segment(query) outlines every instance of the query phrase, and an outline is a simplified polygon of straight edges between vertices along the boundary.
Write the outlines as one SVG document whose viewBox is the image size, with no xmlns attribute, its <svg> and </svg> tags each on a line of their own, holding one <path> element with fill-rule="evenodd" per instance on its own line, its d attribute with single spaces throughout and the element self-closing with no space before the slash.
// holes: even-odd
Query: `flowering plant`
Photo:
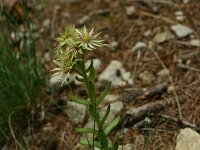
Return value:
<svg viewBox="0 0 200 150">
<path fill-rule="evenodd" d="M 68 77 L 70 76 L 72 72 L 78 74 L 75 78 L 76 80 L 85 84 L 87 92 L 89 99 L 82 99 L 72 95 L 68 94 L 69 99 L 80 104 L 86 105 L 90 116 L 94 122 L 93 128 L 76 128 L 77 132 L 84 133 L 92 133 L 93 137 L 92 141 L 88 140 L 82 140 L 79 142 L 83 145 L 88 146 L 92 149 L 95 147 L 99 148 L 102 150 L 118 150 L 118 134 L 112 142 L 109 138 L 108 135 L 112 129 L 116 127 L 120 119 L 119 117 L 112 120 L 109 124 L 105 126 L 105 122 L 109 115 L 110 111 L 110 104 L 107 108 L 105 114 L 101 117 L 99 113 L 98 106 L 103 100 L 108 93 L 109 92 L 111 83 L 106 83 L 105 88 L 99 96 L 100 97 L 96 97 L 95 78 L 95 73 L 92 61 L 88 68 L 86 68 L 85 63 L 84 57 L 87 52 L 96 49 L 97 47 L 101 47 L 106 46 L 103 42 L 103 40 L 99 39 L 99 34 L 95 34 L 93 29 L 90 31 L 87 30 L 85 26 L 81 29 L 77 29 L 73 26 L 66 26 L 65 32 L 61 34 L 59 38 L 57 39 L 59 44 L 58 45 L 55 52 L 54 63 L 59 66 L 51 71 L 55 71 L 54 75 L 60 74 L 62 76 L 63 80 L 62 84 L 67 81 Z"/>
</svg>

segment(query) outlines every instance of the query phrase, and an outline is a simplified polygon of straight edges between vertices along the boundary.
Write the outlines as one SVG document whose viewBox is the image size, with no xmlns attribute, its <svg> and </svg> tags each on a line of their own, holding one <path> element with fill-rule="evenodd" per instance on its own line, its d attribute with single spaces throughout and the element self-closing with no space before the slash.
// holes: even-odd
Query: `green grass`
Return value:
<svg viewBox="0 0 200 150">
<path fill-rule="evenodd" d="M 12 113 L 12 126 L 14 131 L 19 123 L 25 122 L 29 122 L 26 119 L 29 114 L 30 110 L 34 107 L 37 102 L 38 97 L 41 88 L 44 84 L 44 78 L 43 69 L 41 64 L 38 60 L 36 56 L 36 50 L 35 43 L 30 26 L 30 22 L 26 14 L 25 17 L 24 23 L 28 28 L 27 32 L 22 32 L 24 35 L 22 39 L 24 43 L 22 47 L 17 46 L 14 50 L 14 43 L 9 36 L 11 32 L 15 33 L 17 24 L 16 20 L 5 10 L 3 10 L 0 15 L 4 15 L 6 19 L 3 23 L 0 24 L 0 145 L 5 141 L 6 137 L 9 137 L 9 125 L 8 119 L 10 114 Z M 18 51 L 19 57 L 16 52 L 16 51 Z"/>
</svg>

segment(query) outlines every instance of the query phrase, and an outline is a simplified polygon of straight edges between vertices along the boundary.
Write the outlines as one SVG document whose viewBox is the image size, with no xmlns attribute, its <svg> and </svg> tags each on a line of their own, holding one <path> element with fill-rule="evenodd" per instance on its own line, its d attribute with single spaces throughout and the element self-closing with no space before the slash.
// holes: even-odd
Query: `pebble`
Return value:
<svg viewBox="0 0 200 150">
<path fill-rule="evenodd" d="M 200 148 L 200 135 L 196 132 L 189 128 L 184 128 L 186 129 L 181 129 L 179 135 L 178 133 L 177 140 L 175 150 L 199 150 Z"/>
<path fill-rule="evenodd" d="M 139 74 L 139 78 L 141 79 L 143 84 L 145 85 L 149 85 L 150 84 L 155 80 L 155 75 L 151 72 L 146 70 L 144 71 Z"/>
<path fill-rule="evenodd" d="M 144 36 L 147 37 L 151 35 L 152 31 L 153 30 L 149 29 L 144 32 Z"/>
<path fill-rule="evenodd" d="M 112 82 L 111 86 L 116 87 L 122 86 L 133 83 L 130 81 L 134 79 L 131 78 L 131 76 L 127 77 L 127 75 L 123 76 L 123 74 L 128 74 L 125 69 L 124 70 L 123 65 L 120 61 L 114 60 L 113 59 L 110 63 L 99 76 L 98 80 L 101 81 L 110 81 Z"/>
<path fill-rule="evenodd" d="M 63 112 L 65 112 L 71 121 L 75 124 L 82 124 L 85 118 L 87 110 L 86 112 L 86 106 L 81 104 L 76 103 L 71 101 L 67 101 L 67 105 L 66 106 L 63 110 Z"/>
<path fill-rule="evenodd" d="M 157 43 L 162 43 L 170 40 L 176 38 L 174 36 L 171 32 L 167 31 L 163 32 L 156 34 L 153 40 L 154 41 Z"/>
<path fill-rule="evenodd" d="M 126 14 L 129 16 L 133 15 L 136 11 L 135 7 L 133 6 L 130 6 L 126 7 Z"/>
<path fill-rule="evenodd" d="M 79 25 L 84 25 L 86 22 L 90 20 L 90 16 L 88 15 L 83 16 L 80 20 L 79 18 L 78 22 Z"/>
<path fill-rule="evenodd" d="M 200 39 L 192 39 L 190 42 L 191 45 L 193 46 L 200 47 Z"/>
<path fill-rule="evenodd" d="M 169 73 L 170 73 L 168 69 L 164 69 L 160 70 L 157 74 L 159 83 L 160 82 L 165 81 L 169 78 Z"/>
<path fill-rule="evenodd" d="M 185 20 L 185 17 L 183 11 L 176 11 L 175 14 L 176 16 L 176 20 L 181 21 Z"/>
<path fill-rule="evenodd" d="M 186 26 L 179 24 L 171 26 L 171 30 L 176 34 L 178 38 L 183 38 L 193 33 L 193 32 L 194 31 Z"/>
<path fill-rule="evenodd" d="M 109 46 L 110 50 L 112 51 L 116 51 L 118 47 L 118 45 L 119 45 L 117 41 L 114 41 L 110 43 Z"/>
<path fill-rule="evenodd" d="M 146 43 L 142 42 L 137 42 L 135 46 L 131 49 L 131 52 L 136 53 L 140 50 L 143 49 L 148 48 L 148 45 Z"/>
</svg>

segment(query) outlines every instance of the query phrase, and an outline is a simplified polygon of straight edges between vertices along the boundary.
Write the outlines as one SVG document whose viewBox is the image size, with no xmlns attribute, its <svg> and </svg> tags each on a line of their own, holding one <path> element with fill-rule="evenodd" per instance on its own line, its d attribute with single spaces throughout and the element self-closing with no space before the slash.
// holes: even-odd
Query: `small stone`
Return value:
<svg viewBox="0 0 200 150">
<path fill-rule="evenodd" d="M 132 144 L 128 144 L 124 145 L 123 146 L 121 145 L 120 144 L 118 150 L 134 150 L 136 147 Z"/>
<path fill-rule="evenodd" d="M 51 60 L 51 56 L 50 52 L 45 52 L 44 57 L 45 62 L 49 62 Z"/>
<path fill-rule="evenodd" d="M 193 46 L 200 47 L 200 39 L 192 39 L 190 42 L 191 45 Z"/>
<path fill-rule="evenodd" d="M 179 24 L 171 26 L 171 29 L 174 33 L 175 31 L 175 35 L 176 34 L 178 38 L 182 38 L 187 36 L 193 33 L 193 30 L 189 28 L 186 26 Z"/>
<path fill-rule="evenodd" d="M 147 37 L 151 35 L 152 31 L 153 30 L 149 29 L 148 30 L 144 32 L 144 36 Z"/>
<path fill-rule="evenodd" d="M 130 84 L 126 82 L 128 82 L 128 81 L 132 79 L 131 78 L 124 80 L 122 76 L 123 74 L 127 73 L 123 67 L 123 65 L 120 61 L 114 60 L 113 59 L 110 63 L 105 69 L 99 76 L 99 81 L 111 81 L 112 83 L 111 85 L 114 87 L 124 86 L 125 85 Z"/>
<path fill-rule="evenodd" d="M 175 14 L 177 16 L 183 16 L 183 14 L 184 16 L 183 11 L 176 11 Z"/>
<path fill-rule="evenodd" d="M 39 32 L 42 33 L 47 32 L 50 28 L 51 23 L 50 19 L 45 19 L 42 24 L 42 26 Z"/>
<path fill-rule="evenodd" d="M 118 46 L 119 45 L 117 41 L 114 41 L 110 43 L 109 47 L 112 51 L 116 51 Z"/>
<path fill-rule="evenodd" d="M 161 70 L 157 73 L 158 79 L 159 82 L 167 80 L 169 77 L 169 73 L 170 73 L 168 69 L 163 69 Z"/>
<path fill-rule="evenodd" d="M 131 52 L 136 53 L 140 50 L 143 49 L 148 48 L 148 45 L 146 43 L 142 42 L 137 42 L 135 46 L 131 49 Z"/>
<path fill-rule="evenodd" d="M 67 105 L 63 110 L 67 115 L 71 121 L 75 124 L 82 124 L 85 118 L 86 114 L 86 106 L 84 105 L 79 104 L 71 101 L 67 101 Z"/>
<path fill-rule="evenodd" d="M 126 14 L 129 16 L 133 15 L 136 11 L 135 7 L 133 6 L 128 6 L 130 7 L 126 7 Z"/>
<path fill-rule="evenodd" d="M 143 72 L 139 74 L 139 78 L 141 79 L 143 84 L 146 85 L 148 85 L 152 83 L 155 79 L 155 77 L 153 73 L 146 70 L 147 71 L 143 71 Z"/>
<path fill-rule="evenodd" d="M 180 133 L 178 134 L 177 139 L 175 150 L 199 150 L 200 148 L 200 135 L 196 132 L 189 128 L 184 128 L 186 129 L 181 129 Z"/>
<path fill-rule="evenodd" d="M 123 108 L 123 102 L 121 101 L 116 101 L 118 102 L 111 103 L 110 106 L 110 112 L 115 116 L 116 116 L 121 113 L 119 112 L 122 112 Z"/>
<path fill-rule="evenodd" d="M 174 39 L 174 35 L 170 32 L 166 31 L 164 32 L 163 32 L 156 34 L 156 35 L 153 40 L 154 41 L 157 43 L 162 43 L 168 41 L 172 39 Z"/>
<path fill-rule="evenodd" d="M 185 16 L 176 16 L 176 20 L 180 21 L 184 21 L 185 20 Z"/>
<path fill-rule="evenodd" d="M 190 2 L 190 0 L 184 0 L 182 1 L 186 4 Z"/>
</svg>

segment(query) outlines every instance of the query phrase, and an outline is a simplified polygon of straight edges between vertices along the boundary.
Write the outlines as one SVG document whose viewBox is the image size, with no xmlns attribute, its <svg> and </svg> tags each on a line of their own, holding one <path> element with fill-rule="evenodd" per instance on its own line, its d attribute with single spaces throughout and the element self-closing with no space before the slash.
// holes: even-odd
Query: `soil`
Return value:
<svg viewBox="0 0 200 150">
<path fill-rule="evenodd" d="M 165 99 L 174 99 L 174 104 L 167 107 L 158 113 L 150 115 L 151 123 L 145 128 L 136 128 L 128 124 L 125 129 L 130 129 L 124 135 L 120 143 L 124 145 L 129 143 L 134 145 L 136 150 L 144 149 L 153 150 L 163 150 L 174 149 L 176 144 L 176 137 L 182 127 L 178 123 L 168 120 L 164 120 L 158 115 L 163 114 L 179 119 L 180 115 L 176 101 L 180 101 L 181 111 L 183 120 L 187 121 L 200 127 L 200 101 L 199 97 L 200 89 L 200 48 L 189 44 L 183 44 L 188 42 L 192 39 L 200 39 L 200 2 L 191 0 L 188 4 L 184 3 L 180 0 L 163 1 L 147 0 L 129 0 L 125 1 L 121 0 L 62 0 L 58 1 L 51 0 L 47 1 L 35 2 L 30 2 L 30 16 L 33 23 L 36 27 L 36 40 L 38 52 L 38 56 L 44 58 L 44 54 L 49 51 L 52 55 L 50 60 L 44 62 L 47 79 L 51 76 L 50 70 L 55 66 L 52 61 L 54 48 L 56 47 L 56 39 L 64 29 L 65 25 L 72 24 L 79 28 L 85 25 L 89 28 L 94 28 L 97 32 L 101 32 L 102 38 L 108 43 L 117 42 L 118 46 L 114 52 L 107 47 L 95 50 L 87 55 L 87 59 L 96 58 L 100 58 L 103 63 L 100 70 L 97 73 L 97 77 L 112 60 L 118 60 L 123 63 L 126 70 L 131 71 L 134 76 L 134 85 L 124 87 L 111 90 L 110 94 L 116 94 L 119 90 L 123 95 L 123 90 L 129 88 L 144 89 L 148 90 L 153 88 L 160 83 L 156 74 L 165 67 L 169 70 L 171 79 L 167 79 L 168 87 L 168 92 L 163 92 L 153 96 L 135 101 L 124 101 L 125 111 L 132 106 L 138 107 L 150 102 L 154 102 Z M 75 132 L 75 128 L 79 126 L 83 127 L 87 120 L 81 125 L 74 125 L 58 106 L 59 105 L 63 106 L 66 104 L 61 100 L 66 93 L 67 88 L 63 88 L 60 92 L 53 91 L 47 92 L 38 107 L 39 114 L 45 112 L 44 118 L 38 117 L 33 124 L 34 128 L 29 134 L 27 130 L 22 130 L 21 134 L 28 145 L 28 149 L 33 150 L 43 149 L 48 150 L 70 150 L 81 149 L 78 144 L 81 135 Z M 159 44 L 152 42 L 156 34 L 170 29 L 171 26 L 178 23 L 183 24 L 195 31 L 192 35 L 182 38 L 176 38 Z M 141 51 L 140 56 L 131 52 L 132 47 L 139 41 L 151 45 L 153 51 L 149 50 Z M 150 84 L 144 84 L 139 77 L 139 74 L 144 71 L 151 71 L 157 78 Z M 181 21 L 176 21 L 175 11 L 184 11 L 185 20 Z M 15 143 L 11 137 L 4 146 L 8 149 L 16 149 Z M 41 32 L 39 32 L 44 26 L 44 21 L 48 19 L 50 27 Z M 126 10 L 131 6 L 135 8 L 135 12 L 128 15 Z M 72 85 L 74 91 L 78 92 L 82 91 L 83 87 Z M 144 37 L 144 34 L 147 30 L 151 30 L 150 35 Z M 86 20 L 81 23 L 84 16 L 89 16 Z M 118 127 L 115 131 L 121 131 L 123 127 Z M 182 67 L 178 64 L 181 62 L 187 67 Z"/>
</svg>

